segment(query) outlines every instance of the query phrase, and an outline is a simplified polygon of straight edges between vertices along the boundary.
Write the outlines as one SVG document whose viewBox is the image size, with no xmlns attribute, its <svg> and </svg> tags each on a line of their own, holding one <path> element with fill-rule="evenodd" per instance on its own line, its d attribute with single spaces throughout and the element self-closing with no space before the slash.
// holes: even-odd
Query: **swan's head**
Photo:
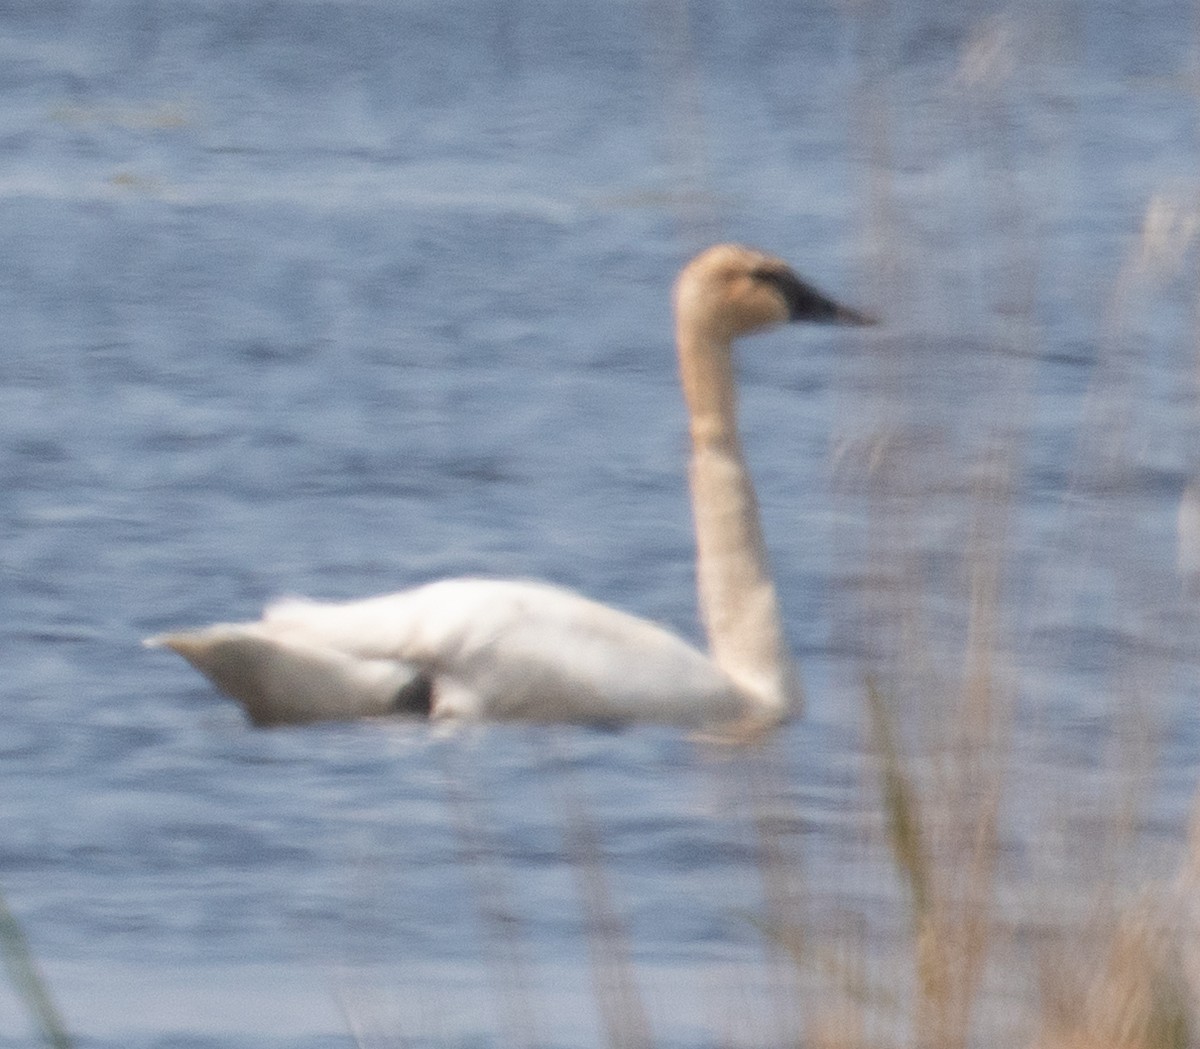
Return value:
<svg viewBox="0 0 1200 1049">
<path fill-rule="evenodd" d="M 715 335 L 730 339 L 791 321 L 862 325 L 874 323 L 872 319 L 829 298 L 799 278 L 782 259 L 754 249 L 734 244 L 723 244 L 709 248 L 694 258 L 681 272 L 675 285 L 674 300 L 677 318 L 681 324 L 698 325 Z"/>
</svg>

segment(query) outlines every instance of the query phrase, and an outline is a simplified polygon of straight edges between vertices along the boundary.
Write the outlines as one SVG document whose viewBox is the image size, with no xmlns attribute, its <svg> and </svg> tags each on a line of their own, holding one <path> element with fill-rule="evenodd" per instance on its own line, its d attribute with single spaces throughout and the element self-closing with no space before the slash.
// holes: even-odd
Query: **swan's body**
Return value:
<svg viewBox="0 0 1200 1049">
<path fill-rule="evenodd" d="M 830 301 L 799 280 L 780 260 L 750 249 L 724 244 L 702 253 L 683 270 L 675 288 L 676 333 L 693 446 L 689 470 L 697 539 L 697 573 L 701 608 L 711 652 L 705 655 L 664 628 L 557 587 L 522 581 L 451 579 L 391 595 L 342 604 L 289 601 L 270 606 L 260 622 L 221 625 L 152 639 L 182 655 L 243 705 L 253 721 L 262 724 L 338 719 L 408 712 L 444 719 L 505 719 L 611 723 L 642 721 L 718 727 L 738 723 L 772 725 L 799 711 L 803 696 L 783 631 L 767 564 L 754 493 L 737 436 L 732 341 L 739 336 L 792 319 L 864 324 L 867 319 Z"/>
<path fill-rule="evenodd" d="M 699 723 L 707 716 L 729 721 L 740 715 L 741 699 L 732 684 L 704 655 L 662 627 L 592 601 L 570 591 L 536 582 L 451 578 L 400 593 L 341 604 L 288 601 L 269 607 L 262 622 L 216 626 L 163 640 L 242 702 L 256 722 L 269 723 L 404 712 L 433 713 L 440 718 L 624 722 L 635 720 Z"/>
</svg>

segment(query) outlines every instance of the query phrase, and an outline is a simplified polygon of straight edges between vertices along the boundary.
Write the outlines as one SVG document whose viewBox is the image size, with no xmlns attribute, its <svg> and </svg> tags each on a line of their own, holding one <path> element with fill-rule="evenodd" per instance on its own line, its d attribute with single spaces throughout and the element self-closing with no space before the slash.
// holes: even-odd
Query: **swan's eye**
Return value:
<svg viewBox="0 0 1200 1049">
<path fill-rule="evenodd" d="M 752 280 L 759 284 L 769 287 L 784 298 L 791 309 L 801 304 L 796 300 L 803 299 L 806 288 L 791 272 L 785 269 L 760 267 L 751 271 L 750 275 Z"/>
<path fill-rule="evenodd" d="M 750 275 L 752 280 L 761 285 L 769 287 L 782 296 L 790 303 L 795 294 L 795 289 L 798 282 L 794 275 L 786 269 L 760 267 L 751 271 Z"/>
</svg>

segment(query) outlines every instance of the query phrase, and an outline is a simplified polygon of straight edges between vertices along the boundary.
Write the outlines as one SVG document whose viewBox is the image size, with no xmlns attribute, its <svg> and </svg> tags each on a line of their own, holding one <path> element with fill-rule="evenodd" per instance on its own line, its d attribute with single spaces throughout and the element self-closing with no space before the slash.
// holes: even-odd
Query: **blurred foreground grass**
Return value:
<svg viewBox="0 0 1200 1049">
<path fill-rule="evenodd" d="M 2 895 L 0 895 L 0 950 L 6 971 L 13 986 L 46 1044 L 54 1049 L 69 1049 L 72 1043 L 50 991 L 39 970 L 21 926 L 12 913 Z"/>
</svg>

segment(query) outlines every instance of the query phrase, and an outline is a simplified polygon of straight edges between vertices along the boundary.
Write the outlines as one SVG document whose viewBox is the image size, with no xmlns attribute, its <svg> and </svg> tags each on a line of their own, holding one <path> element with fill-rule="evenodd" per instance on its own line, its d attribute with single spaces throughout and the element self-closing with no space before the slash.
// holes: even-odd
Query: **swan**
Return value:
<svg viewBox="0 0 1200 1049">
<path fill-rule="evenodd" d="M 780 258 L 741 245 L 721 244 L 703 251 L 683 268 L 674 286 L 675 335 L 691 440 L 689 476 L 696 539 L 699 606 L 710 649 L 706 655 L 664 627 L 544 582 L 479 578 L 450 578 L 389 595 L 336 604 L 289 598 L 268 606 L 261 620 L 163 634 L 145 643 L 175 651 L 241 704 L 252 722 L 260 726 L 407 713 L 444 721 L 505 720 L 596 723 L 657 722 L 718 731 L 769 728 L 802 711 L 803 692 L 783 631 L 751 480 L 742 454 L 737 427 L 733 351 L 735 339 L 791 320 L 867 325 L 872 319 L 832 300 L 800 279 Z"/>
</svg>

